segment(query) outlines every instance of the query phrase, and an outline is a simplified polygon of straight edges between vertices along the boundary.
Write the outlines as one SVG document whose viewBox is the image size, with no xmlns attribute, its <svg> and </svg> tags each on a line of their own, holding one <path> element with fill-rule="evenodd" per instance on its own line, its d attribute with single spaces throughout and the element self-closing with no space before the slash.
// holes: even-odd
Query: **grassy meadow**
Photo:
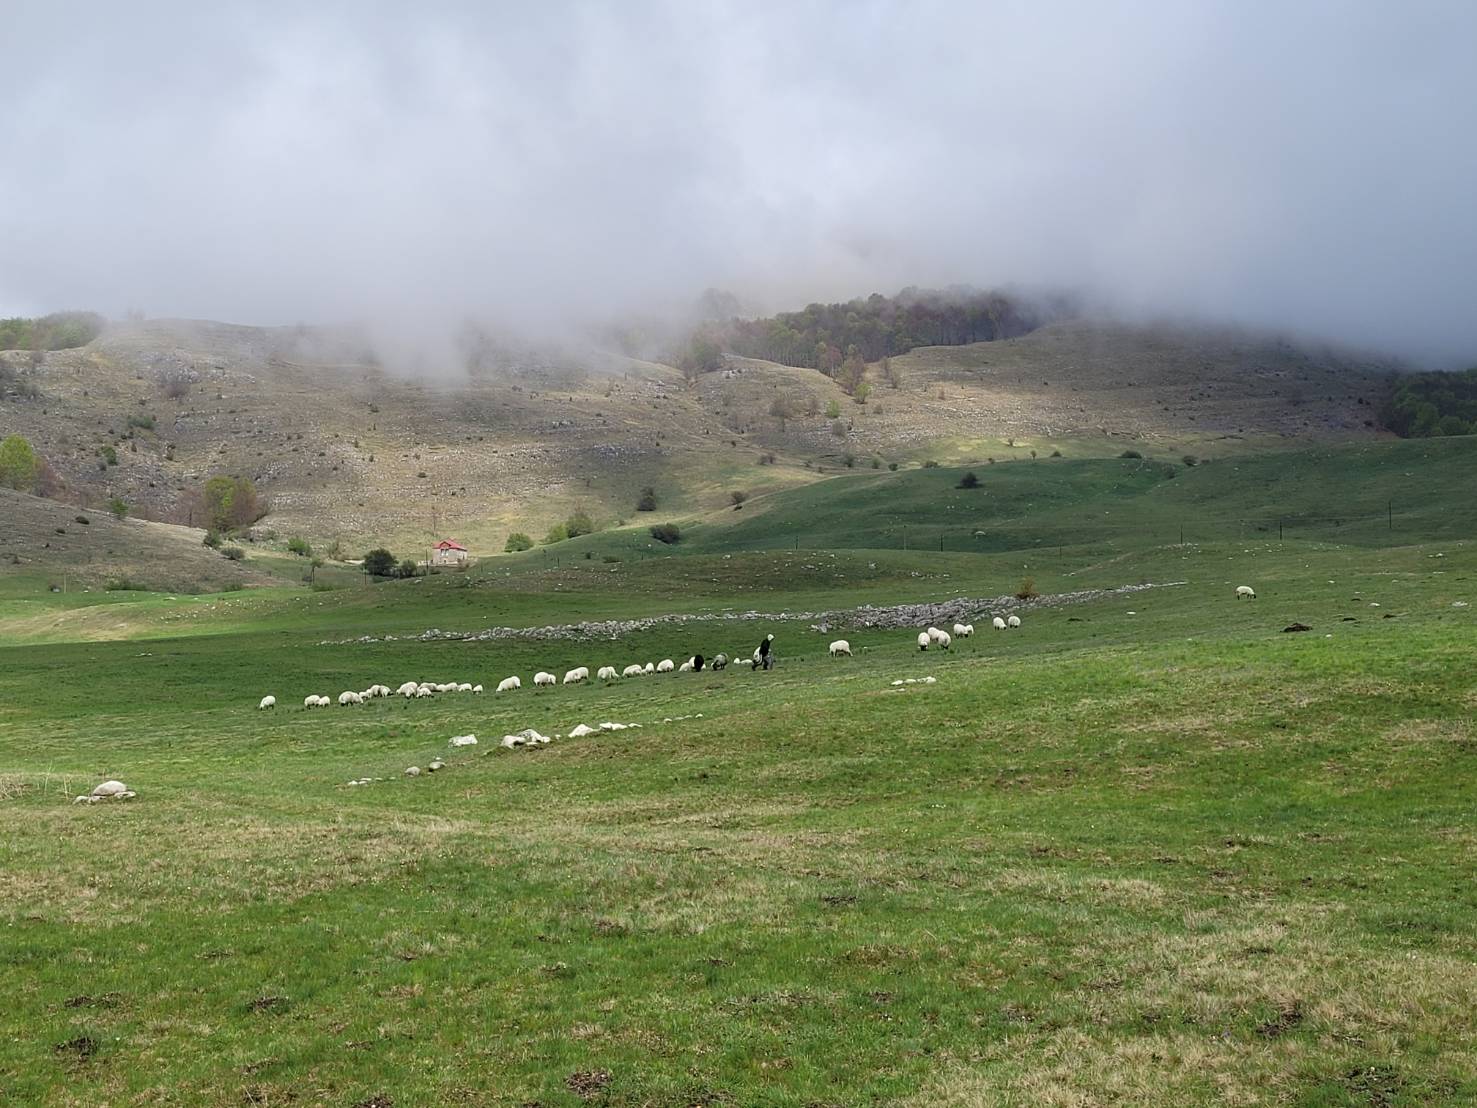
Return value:
<svg viewBox="0 0 1477 1108">
<path fill-rule="evenodd" d="M 1246 457 L 1165 472 L 1127 459 L 1026 461 L 978 469 L 982 490 L 955 490 L 962 469 L 861 473 L 757 498 L 741 510 L 684 522 L 685 541 L 666 552 L 630 528 L 481 564 L 470 573 L 317 592 L 283 586 L 221 594 L 50 594 L 32 577 L 0 580 L 0 1105 L 1010 1105 L 1185 1104 L 1397 1106 L 1477 1103 L 1477 607 L 1473 439 Z M 946 654 L 917 651 L 911 631 L 840 622 L 824 632 L 793 613 L 1013 593 L 1027 576 L 1042 596 L 1020 606 L 1020 631 L 981 630 Z M 750 650 L 767 630 L 777 634 L 779 665 L 534 691 L 532 672 Z M 688 615 L 599 639 L 416 640 L 419 632 Z M 482 682 L 489 692 L 304 711 L 302 696 L 413 680 Z M 642 727 L 509 752 L 497 740 L 526 726 L 554 735 L 609 719 Z M 897 527 L 931 528 L 985 535 L 977 545 L 903 546 Z M 114 776 L 139 792 L 130 802 L 74 805 L 71 798 Z M 849 638 L 855 657 L 827 658 L 833 637 Z M 526 687 L 503 697 L 490 689 L 515 672 Z M 440 754 L 443 772 L 406 778 Z"/>
</svg>

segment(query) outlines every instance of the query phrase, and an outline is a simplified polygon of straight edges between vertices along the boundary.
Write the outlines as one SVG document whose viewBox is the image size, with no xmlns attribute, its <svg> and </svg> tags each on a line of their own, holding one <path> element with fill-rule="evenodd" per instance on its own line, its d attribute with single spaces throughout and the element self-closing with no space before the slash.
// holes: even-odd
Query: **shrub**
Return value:
<svg viewBox="0 0 1477 1108">
<path fill-rule="evenodd" d="M 1139 451 L 1132 449 L 1126 449 L 1118 456 L 1122 459 L 1142 459 L 1143 455 Z"/>
<path fill-rule="evenodd" d="M 525 551 L 533 548 L 534 544 L 530 536 L 521 532 L 514 532 L 509 534 L 508 538 L 505 544 L 505 552 L 511 553 Z"/>
<path fill-rule="evenodd" d="M 776 462 L 776 455 L 772 452 L 760 454 L 758 461 L 760 465 L 774 465 Z"/>
<path fill-rule="evenodd" d="M 1059 449 L 1054 449 L 1049 457 L 1054 458 L 1059 458 L 1064 457 Z"/>
<path fill-rule="evenodd" d="M 847 468 L 854 468 L 856 460 L 854 453 L 846 452 L 842 458 L 843 465 Z"/>
<path fill-rule="evenodd" d="M 74 517 L 76 523 L 84 525 L 90 525 L 90 519 L 84 515 L 78 515 Z"/>
<path fill-rule="evenodd" d="M 888 463 L 888 469 L 891 471 L 897 471 L 899 467 L 899 462 L 892 462 Z"/>
<path fill-rule="evenodd" d="M 209 478 L 203 485 L 200 494 L 201 507 L 209 529 L 225 533 L 244 528 L 262 517 L 266 512 L 267 506 L 258 495 L 253 482 L 243 477 L 219 475 Z"/>
<path fill-rule="evenodd" d="M 652 537 L 665 544 L 670 545 L 678 543 L 681 537 L 680 530 L 674 523 L 664 523 L 651 526 L 649 530 Z"/>
<path fill-rule="evenodd" d="M 402 560 L 397 568 L 397 576 L 403 579 L 413 578 L 417 575 L 419 567 L 415 561 L 410 559 Z"/>
<path fill-rule="evenodd" d="M 1034 578 L 1028 577 L 1022 580 L 1015 594 L 1016 599 L 1025 600 L 1033 598 L 1038 595 L 1034 581 Z"/>
<path fill-rule="evenodd" d="M 392 575 L 395 571 L 398 563 L 396 557 L 386 548 L 376 548 L 366 553 L 363 562 L 364 571 L 367 575 L 375 577 L 386 577 Z"/>
<path fill-rule="evenodd" d="M 847 434 L 847 429 L 845 425 L 840 419 L 836 419 L 831 425 L 830 430 L 834 436 L 844 438 Z"/>
<path fill-rule="evenodd" d="M 145 415 L 131 415 L 127 417 L 126 423 L 127 427 L 148 430 L 154 430 L 155 426 L 155 417 L 146 413 Z"/>
<path fill-rule="evenodd" d="M 962 489 L 974 489 L 980 487 L 980 481 L 976 474 L 972 471 L 967 471 L 958 482 L 956 487 Z"/>
<path fill-rule="evenodd" d="M 300 557 L 312 557 L 312 548 L 305 540 L 299 537 L 294 537 L 289 539 L 286 545 L 288 551 Z"/>
<path fill-rule="evenodd" d="M 120 520 L 124 519 L 129 513 L 129 506 L 127 502 L 116 496 L 109 500 L 108 505 L 108 509 L 115 519 Z"/>
<path fill-rule="evenodd" d="M 593 533 L 596 529 L 590 516 L 585 511 L 577 511 L 566 520 L 564 526 L 568 537 L 572 538 Z"/>
<path fill-rule="evenodd" d="M 621 558 L 617 556 L 607 554 L 602 557 L 602 562 L 606 564 L 618 564 L 622 562 Z"/>
<path fill-rule="evenodd" d="M 219 549 L 222 541 L 219 533 L 213 530 L 207 530 L 202 540 L 202 544 L 207 547 L 213 549 Z"/>
<path fill-rule="evenodd" d="M 1182 459 L 1183 464 L 1187 467 L 1193 467 L 1199 464 L 1199 460 L 1195 455 L 1185 454 Z"/>
<path fill-rule="evenodd" d="M 245 552 L 241 547 L 232 545 L 222 548 L 220 553 L 229 560 L 236 561 L 244 560 Z"/>
<path fill-rule="evenodd" d="M 105 591 L 147 591 L 147 585 L 125 577 L 108 581 L 105 587 Z"/>
<path fill-rule="evenodd" d="M 832 398 L 827 403 L 825 411 L 826 417 L 833 420 L 838 419 L 841 411 L 839 403 L 836 399 Z"/>
<path fill-rule="evenodd" d="M 741 506 L 749 497 L 749 493 L 744 490 L 732 490 L 729 495 L 732 503 L 736 507 Z"/>
<path fill-rule="evenodd" d="M 869 396 L 871 391 L 871 385 L 864 381 L 857 384 L 853 394 L 854 402 L 860 405 L 865 405 Z"/>
<path fill-rule="evenodd" d="M 636 510 L 641 511 L 654 511 L 657 506 L 657 502 L 654 487 L 647 486 L 642 489 L 636 505 Z"/>
<path fill-rule="evenodd" d="M 930 459 L 923 462 L 921 467 L 925 469 L 938 468 L 940 464 L 935 460 Z"/>
<path fill-rule="evenodd" d="M 542 541 L 544 545 L 550 545 L 565 541 L 569 538 L 568 530 L 564 523 L 559 523 L 549 529 Z"/>
<path fill-rule="evenodd" d="M 99 449 L 98 453 L 102 460 L 105 466 L 118 466 L 118 459 L 116 449 L 111 445 L 105 445 Z"/>
</svg>

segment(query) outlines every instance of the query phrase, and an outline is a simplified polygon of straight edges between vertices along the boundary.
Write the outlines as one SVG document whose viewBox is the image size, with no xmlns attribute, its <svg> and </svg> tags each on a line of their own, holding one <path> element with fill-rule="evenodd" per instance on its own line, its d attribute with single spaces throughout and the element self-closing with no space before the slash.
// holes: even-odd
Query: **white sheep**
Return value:
<svg viewBox="0 0 1477 1108">
<path fill-rule="evenodd" d="M 711 670 L 719 671 L 725 669 L 729 662 L 729 658 L 727 654 L 719 652 L 713 659 L 710 665 Z"/>
<path fill-rule="evenodd" d="M 481 695 L 484 690 L 483 685 L 479 683 L 472 686 L 470 691 L 475 695 Z"/>
<path fill-rule="evenodd" d="M 642 675 L 653 675 L 655 671 L 655 668 L 652 663 L 648 662 L 642 669 Z"/>
<path fill-rule="evenodd" d="M 661 660 L 655 667 L 656 671 L 660 673 L 672 672 L 675 668 L 674 662 L 670 658 Z"/>
<path fill-rule="evenodd" d="M 935 641 L 938 646 L 942 649 L 947 650 L 951 649 L 952 638 L 947 632 L 939 631 Z"/>
<path fill-rule="evenodd" d="M 580 683 L 588 679 L 589 675 L 588 667 L 581 666 L 566 672 L 563 679 L 564 684 L 573 684 Z"/>
<path fill-rule="evenodd" d="M 1004 631 L 1007 627 L 1006 621 L 1002 618 L 997 616 L 992 619 L 992 627 L 998 631 Z"/>
<path fill-rule="evenodd" d="M 470 683 L 458 683 L 455 691 L 469 693 L 474 692 L 474 686 Z"/>
<path fill-rule="evenodd" d="M 397 688 L 396 693 L 407 698 L 415 697 L 418 687 L 417 683 L 413 681 L 407 681 Z"/>
<path fill-rule="evenodd" d="M 692 672 L 695 668 L 695 658 L 689 658 L 678 667 L 678 672 Z"/>
<path fill-rule="evenodd" d="M 638 677 L 644 674 L 643 667 L 638 663 L 634 663 L 625 667 L 622 673 L 622 677 Z"/>
<path fill-rule="evenodd" d="M 853 655 L 849 642 L 843 639 L 831 642 L 829 648 L 829 655 L 834 658 L 844 655 L 849 657 Z"/>
<path fill-rule="evenodd" d="M 932 640 L 930 636 L 927 632 L 920 632 L 917 637 L 917 644 L 920 651 L 926 651 Z"/>
<path fill-rule="evenodd" d="M 312 708 L 318 706 L 318 698 L 316 694 L 311 694 L 304 698 L 303 703 L 303 708 Z"/>
<path fill-rule="evenodd" d="M 380 684 L 371 685 L 370 691 L 371 695 L 376 698 L 384 698 L 391 695 L 391 691 L 387 686 Z"/>
<path fill-rule="evenodd" d="M 78 796 L 74 798 L 74 803 L 95 803 L 106 800 L 126 800 L 135 797 L 136 793 L 128 788 L 122 781 L 110 780 L 102 783 L 95 787 L 91 793 Z"/>
<path fill-rule="evenodd" d="M 946 636 L 946 632 L 934 626 L 929 626 L 926 632 L 932 643 L 941 643 Z"/>
<path fill-rule="evenodd" d="M 414 694 L 416 698 L 423 698 L 432 697 L 435 695 L 432 689 L 428 686 L 419 686 Z"/>
<path fill-rule="evenodd" d="M 471 734 L 460 736 L 454 736 L 449 741 L 449 745 L 456 747 L 461 747 L 475 745 L 477 744 L 476 736 Z"/>
<path fill-rule="evenodd" d="M 620 677 L 614 666 L 607 665 L 599 668 L 597 672 L 597 678 L 603 681 L 616 680 Z"/>
<path fill-rule="evenodd" d="M 552 672 L 540 671 L 534 675 L 534 686 L 555 686 L 558 680 Z"/>
<path fill-rule="evenodd" d="M 515 675 L 507 678 L 500 682 L 496 688 L 496 692 L 500 693 L 513 691 L 521 688 L 521 679 Z"/>
<path fill-rule="evenodd" d="M 972 624 L 955 623 L 953 627 L 953 633 L 955 637 L 962 638 L 971 636 L 974 632 L 974 628 Z"/>
<path fill-rule="evenodd" d="M 259 703 L 259 710 L 275 708 L 277 702 L 275 696 L 269 695 L 262 698 Z"/>
<path fill-rule="evenodd" d="M 1008 628 L 1015 629 L 1021 627 L 1022 623 L 1019 616 L 1012 614 L 1006 620 Z"/>
<path fill-rule="evenodd" d="M 338 698 L 338 703 L 341 707 L 363 703 L 363 699 L 360 693 L 349 691 L 343 691 Z"/>
<path fill-rule="evenodd" d="M 1256 599 L 1256 593 L 1252 587 L 1245 585 L 1241 585 L 1236 587 L 1235 594 L 1237 599 Z"/>
</svg>

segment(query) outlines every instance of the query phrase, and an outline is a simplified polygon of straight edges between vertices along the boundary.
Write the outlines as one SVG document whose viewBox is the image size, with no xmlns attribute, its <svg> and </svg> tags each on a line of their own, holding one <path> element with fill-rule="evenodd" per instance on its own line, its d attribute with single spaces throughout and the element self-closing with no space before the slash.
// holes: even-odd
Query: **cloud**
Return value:
<svg viewBox="0 0 1477 1108">
<path fill-rule="evenodd" d="M 1477 237 L 1470 199 L 1477 149 L 1467 117 L 1477 98 L 1477 7 L 1464 3 L 1217 2 L 820 4 L 558 3 L 84 5 L 25 0 L 6 16 L 11 46 L 0 74 L 0 313 L 79 307 L 260 322 L 464 319 L 556 331 L 575 320 L 684 303 L 711 284 L 773 309 L 919 283 L 1082 287 L 1131 312 L 1188 314 L 1300 330 L 1440 362 L 1477 361 L 1477 314 L 1469 310 Z"/>
</svg>

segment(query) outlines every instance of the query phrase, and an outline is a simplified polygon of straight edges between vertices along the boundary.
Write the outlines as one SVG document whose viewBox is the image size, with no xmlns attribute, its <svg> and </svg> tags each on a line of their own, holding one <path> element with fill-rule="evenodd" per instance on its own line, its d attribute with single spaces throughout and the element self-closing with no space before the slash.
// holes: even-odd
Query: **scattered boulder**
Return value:
<svg viewBox="0 0 1477 1108">
<path fill-rule="evenodd" d="M 454 747 L 463 747 L 477 744 L 477 740 L 475 735 L 470 734 L 468 735 L 451 737 L 449 744 Z"/>
<path fill-rule="evenodd" d="M 422 771 L 419 766 L 409 766 L 404 772 L 404 776 L 415 777 L 420 775 Z"/>
<path fill-rule="evenodd" d="M 90 793 L 74 798 L 74 803 L 94 803 L 106 800 L 124 800 L 134 798 L 137 794 L 128 788 L 123 782 L 116 780 L 108 780 L 97 785 Z"/>
<path fill-rule="evenodd" d="M 1310 626 L 1300 623 L 1294 623 L 1282 629 L 1284 633 L 1307 632 L 1313 630 Z"/>
</svg>

